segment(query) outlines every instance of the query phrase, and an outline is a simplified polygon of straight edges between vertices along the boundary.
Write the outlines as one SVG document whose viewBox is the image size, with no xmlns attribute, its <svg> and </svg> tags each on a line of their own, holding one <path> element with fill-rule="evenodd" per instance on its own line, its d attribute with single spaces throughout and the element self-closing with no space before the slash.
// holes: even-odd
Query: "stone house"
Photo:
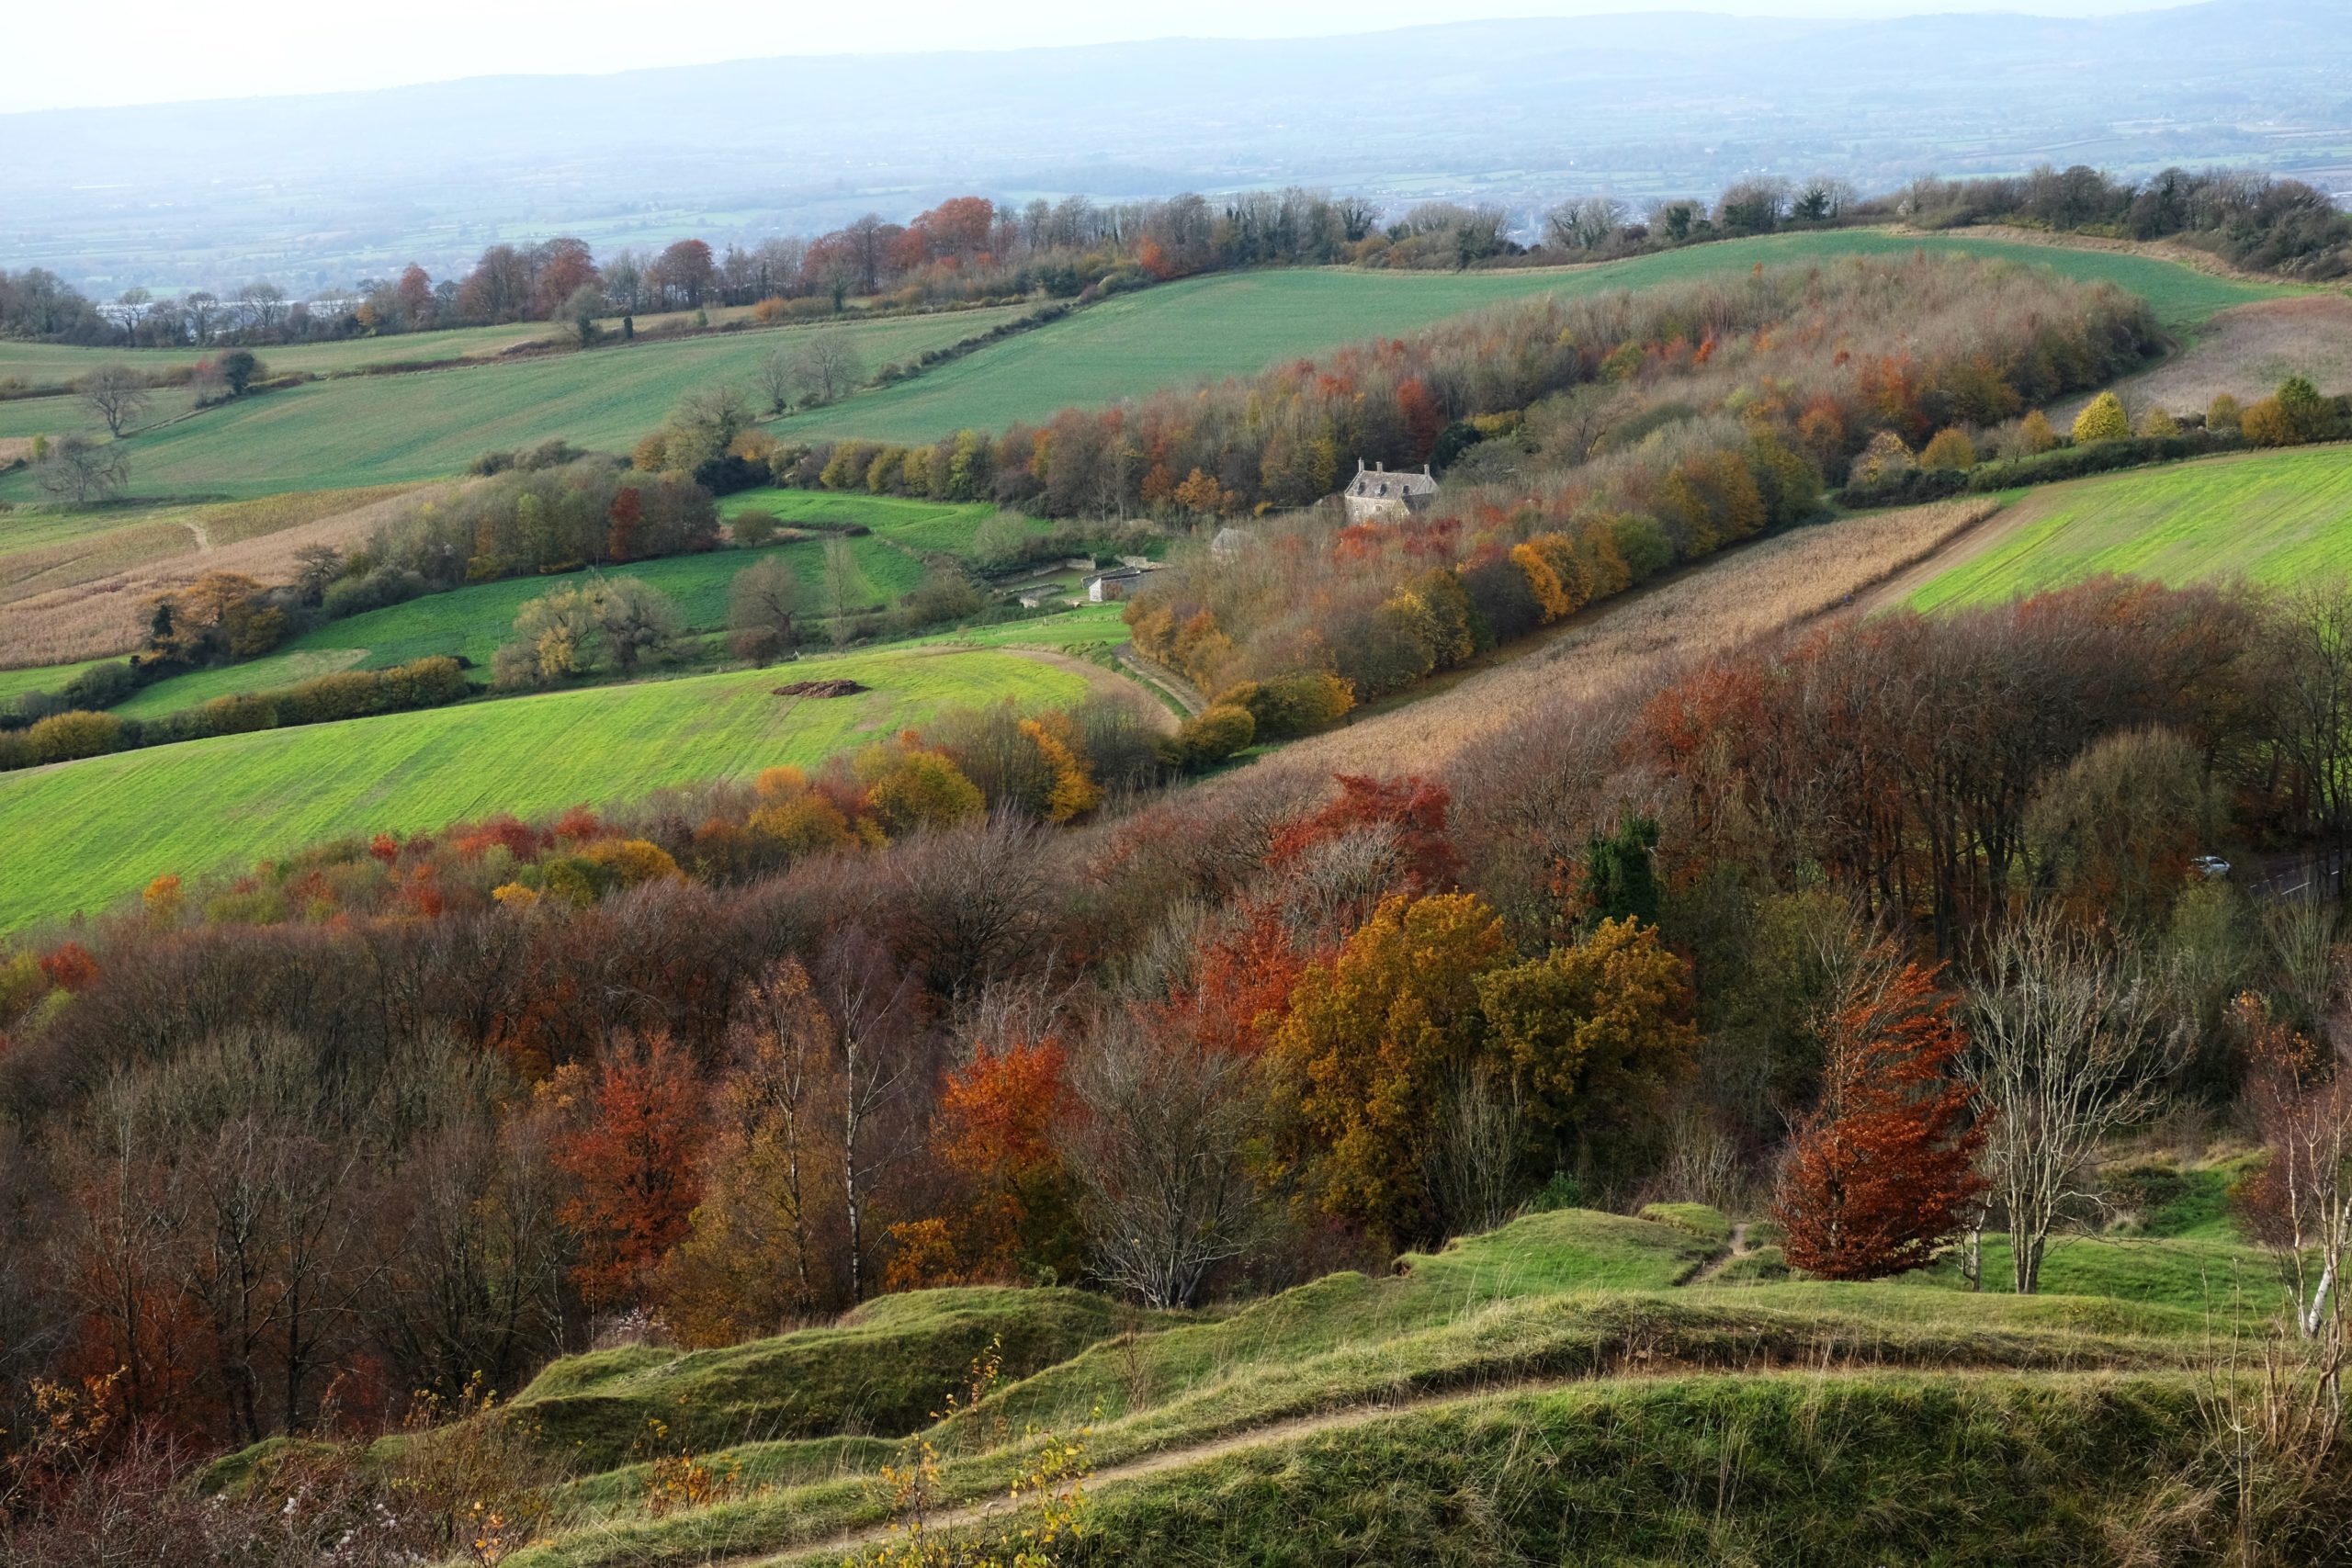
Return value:
<svg viewBox="0 0 2352 1568">
<path fill-rule="evenodd" d="M 1366 468 L 1360 458 L 1357 473 L 1342 493 L 1348 522 L 1351 525 L 1382 521 L 1399 521 L 1426 510 L 1435 500 L 1439 486 L 1426 464 L 1420 472 L 1391 471 L 1378 466 Z"/>
</svg>

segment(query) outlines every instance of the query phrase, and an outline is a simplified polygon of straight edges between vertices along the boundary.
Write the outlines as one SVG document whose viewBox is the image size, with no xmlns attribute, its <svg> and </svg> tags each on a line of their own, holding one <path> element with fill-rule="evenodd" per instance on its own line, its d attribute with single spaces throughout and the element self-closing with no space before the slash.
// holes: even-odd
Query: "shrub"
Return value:
<svg viewBox="0 0 2352 1568">
<path fill-rule="evenodd" d="M 2142 438 L 2163 439 L 2179 435 L 2181 432 L 2181 425 L 2171 414 L 2161 407 L 2153 406 L 2143 415 L 2137 433 Z"/>
<path fill-rule="evenodd" d="M 110 714 L 75 711 L 56 715 L 35 723 L 25 735 L 28 761 L 34 764 L 68 761 L 99 754 L 119 749 L 126 730 L 125 721 Z"/>
<path fill-rule="evenodd" d="M 2209 406 L 2206 416 L 2206 425 L 2209 430 L 2236 432 L 2240 427 L 2242 411 L 2238 400 L 2229 393 L 2224 392 L 2216 395 Z"/>
<path fill-rule="evenodd" d="M 2052 450 L 2059 446 L 2059 438 L 2044 412 L 2037 409 L 2029 413 L 2020 423 L 2018 433 L 2018 444 L 2026 453 L 2035 455 Z"/>
<path fill-rule="evenodd" d="M 1184 722 L 1170 744 L 1170 762 L 1173 765 L 1189 769 L 1205 768 L 1227 759 L 1250 746 L 1255 739 L 1256 723 L 1248 708 L 1231 704 L 1214 705 Z"/>
<path fill-rule="evenodd" d="M 2260 400 L 2244 410 L 2240 425 L 2243 435 L 2249 444 L 2260 447 L 2277 447 L 2293 445 L 2299 440 L 2292 419 L 2278 399 L 2274 396 Z"/>
</svg>

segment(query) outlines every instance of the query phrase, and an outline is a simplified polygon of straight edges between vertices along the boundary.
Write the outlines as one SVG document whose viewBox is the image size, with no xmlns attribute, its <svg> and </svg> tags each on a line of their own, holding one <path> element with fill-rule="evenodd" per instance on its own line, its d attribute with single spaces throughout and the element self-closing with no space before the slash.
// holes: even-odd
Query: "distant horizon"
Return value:
<svg viewBox="0 0 2352 1568">
<path fill-rule="evenodd" d="M 976 16 L 948 0 L 916 0 L 900 11 L 902 48 L 875 48 L 869 18 L 851 13 L 792 18 L 794 37 L 769 39 L 775 14 L 740 0 L 717 0 L 700 8 L 690 35 L 644 39 L 642 9 L 613 0 L 586 0 L 567 17 L 563 37 L 550 37 L 540 13 L 498 0 L 423 0 L 404 10 L 401 35 L 390 37 L 366 14 L 321 12 L 272 0 L 247 0 L 197 35 L 179 33 L 185 8 L 153 0 L 129 0 L 107 24 L 111 39 L 175 34 L 171 51 L 89 50 L 87 26 L 52 10 L 17 23 L 24 59 L 41 61 L 41 70 L 0 79 L 0 116 L 132 108 L 404 89 L 510 76 L 571 77 L 786 59 L 865 58 L 969 51 L 984 53 L 1180 40 L 1297 40 L 1378 34 L 1430 25 L 1646 16 L 1721 16 L 1798 21 L 1865 21 L 1967 14 L 2100 18 L 2188 7 L 2210 0 L 1487 0 L 1476 16 L 1430 17 L 1413 0 L 1198 0 L 1183 6 L 1147 3 L 1110 14 L 1075 0 L 1033 0 L 1019 19 Z M 708 48 L 712 38 L 741 39 L 741 47 Z"/>
</svg>

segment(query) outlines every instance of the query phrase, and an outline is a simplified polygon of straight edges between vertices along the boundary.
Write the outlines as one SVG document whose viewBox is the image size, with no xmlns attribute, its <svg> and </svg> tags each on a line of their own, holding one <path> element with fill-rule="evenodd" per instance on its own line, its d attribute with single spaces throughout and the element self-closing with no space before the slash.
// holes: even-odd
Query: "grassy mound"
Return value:
<svg viewBox="0 0 2352 1568">
<path fill-rule="evenodd" d="M 1250 1449 L 1102 1495 L 1085 1540 L 1063 1561 L 1089 1564 L 1522 1563 L 1804 1563 L 1810 1568 L 1876 1568 L 1890 1562 L 2016 1565 L 2179 1560 L 2129 1552 L 2215 1544 L 2225 1532 L 2221 1499 L 2197 1492 L 2222 1481 L 2191 1380 L 2177 1377 L 1934 1380 L 1905 1376 L 1769 1377 L 1618 1382 L 1415 1411 L 1282 1445 Z"/>
<path fill-rule="evenodd" d="M 1907 602 L 1921 611 L 2002 601 L 2114 572 L 2173 583 L 2236 578 L 2285 586 L 2344 576 L 2352 567 L 2352 444 L 2266 453 L 2242 454 L 2048 486 L 2030 491 L 1992 525 L 1996 542 L 1922 585 Z"/>
<path fill-rule="evenodd" d="M 555 1361 L 514 1398 L 509 1416 L 533 1424 L 548 1451 L 584 1472 L 609 1471 L 651 1452 L 706 1451 L 779 1439 L 868 1435 L 894 1438 L 931 1424 L 967 1383 L 973 1361 L 996 1347 L 1005 1375 L 1016 1378 L 1070 1357 L 1113 1331 L 1114 1307 L 1105 1298 L 1079 1291 L 970 1288 L 911 1292 L 877 1299 L 830 1325 L 711 1350 L 683 1352 L 642 1346 L 595 1352 Z M 668 1429 L 660 1442 L 649 1437 L 656 1422 Z"/>
</svg>

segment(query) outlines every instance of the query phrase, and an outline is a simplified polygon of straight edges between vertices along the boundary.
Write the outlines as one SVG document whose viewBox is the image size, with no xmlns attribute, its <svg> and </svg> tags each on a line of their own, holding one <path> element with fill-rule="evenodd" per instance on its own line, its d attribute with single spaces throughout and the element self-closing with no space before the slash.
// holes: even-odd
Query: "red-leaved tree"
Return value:
<svg viewBox="0 0 2352 1568">
<path fill-rule="evenodd" d="M 695 1157 L 704 1110 L 703 1093 L 690 1060 L 662 1033 L 640 1042 L 626 1042 L 612 1053 L 593 1077 L 576 1064 L 562 1068 L 542 1091 L 554 1097 L 565 1121 L 552 1145 L 551 1158 L 575 1185 L 560 1215 L 580 1240 L 580 1257 L 572 1273 L 584 1299 L 594 1305 L 626 1306 L 645 1300 L 653 1271 L 686 1232 L 700 1190 Z"/>
<path fill-rule="evenodd" d="M 1869 1280 L 1918 1269 L 1969 1226 L 1985 1187 L 1973 1164 L 1984 1135 L 1973 1089 L 1955 1071 L 1967 1037 L 1951 1016 L 1951 998 L 1937 991 L 1935 972 L 1898 961 L 1890 944 L 1881 944 L 1859 966 L 1827 1027 L 1822 1100 L 1800 1130 L 1773 1202 L 1790 1265 L 1830 1280 Z"/>
</svg>

